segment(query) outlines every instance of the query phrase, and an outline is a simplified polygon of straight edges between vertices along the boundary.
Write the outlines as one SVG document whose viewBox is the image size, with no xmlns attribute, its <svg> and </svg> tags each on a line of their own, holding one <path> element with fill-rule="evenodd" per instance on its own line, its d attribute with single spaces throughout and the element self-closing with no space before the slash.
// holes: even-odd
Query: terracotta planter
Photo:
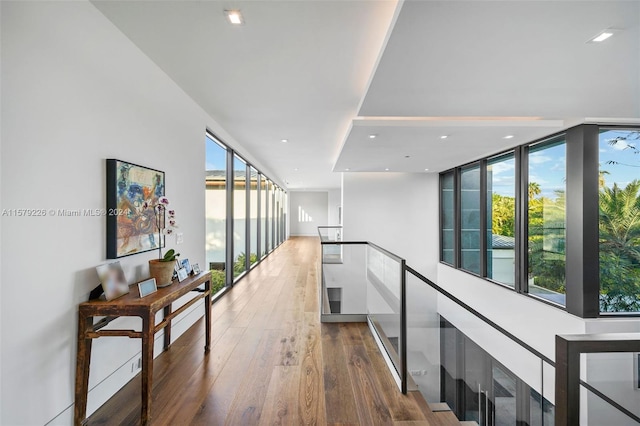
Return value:
<svg viewBox="0 0 640 426">
<path fill-rule="evenodd" d="M 150 277 L 155 279 L 158 287 L 169 285 L 172 283 L 172 278 L 175 266 L 175 261 L 165 262 L 161 261 L 157 259 L 152 259 L 154 260 L 149 260 L 149 269 Z"/>
</svg>

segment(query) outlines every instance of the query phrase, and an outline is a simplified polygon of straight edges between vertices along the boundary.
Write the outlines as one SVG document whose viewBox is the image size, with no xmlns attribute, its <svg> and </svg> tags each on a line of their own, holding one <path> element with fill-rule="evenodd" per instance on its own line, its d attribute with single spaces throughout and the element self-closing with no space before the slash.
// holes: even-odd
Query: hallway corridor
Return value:
<svg viewBox="0 0 640 426">
<path fill-rule="evenodd" d="M 154 366 L 152 425 L 160 425 L 450 425 L 459 424 L 450 412 L 432 413 L 418 392 L 401 395 L 391 376 L 366 324 L 320 324 L 319 319 L 318 293 L 319 239 L 310 237 L 294 237 L 285 242 L 212 306 L 212 351 L 203 355 L 204 335 L 203 320 L 199 321 L 173 343 L 170 349 L 156 358 Z M 139 422 L 140 400 L 140 381 L 137 376 L 89 418 L 88 425 L 134 425 Z"/>
</svg>

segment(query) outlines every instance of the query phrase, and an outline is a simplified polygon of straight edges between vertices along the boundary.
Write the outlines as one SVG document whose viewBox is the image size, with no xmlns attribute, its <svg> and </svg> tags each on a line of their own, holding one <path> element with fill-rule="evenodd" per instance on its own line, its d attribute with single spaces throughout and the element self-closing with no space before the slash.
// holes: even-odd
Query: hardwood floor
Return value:
<svg viewBox="0 0 640 426">
<path fill-rule="evenodd" d="M 290 239 L 255 268 L 228 293 L 212 306 L 212 350 L 208 355 L 203 354 L 204 338 L 203 319 L 196 323 L 155 360 L 153 387 L 152 425 L 448 425 L 460 424 L 450 411 L 433 413 L 417 391 L 402 396 L 395 384 L 366 324 L 321 324 L 319 320 L 318 283 L 319 239 L 299 237 Z M 139 423 L 140 403 L 140 379 L 135 378 L 89 418 L 88 425 L 134 425 Z"/>
</svg>

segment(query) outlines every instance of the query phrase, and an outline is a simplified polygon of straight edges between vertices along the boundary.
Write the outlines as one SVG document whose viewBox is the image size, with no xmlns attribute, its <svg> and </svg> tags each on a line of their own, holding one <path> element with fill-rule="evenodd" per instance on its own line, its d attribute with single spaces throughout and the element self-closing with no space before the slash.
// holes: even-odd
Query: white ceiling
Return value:
<svg viewBox="0 0 640 426">
<path fill-rule="evenodd" d="M 397 5 L 395 1 L 118 1 L 97 0 L 92 3 L 197 102 L 236 140 L 291 189 L 340 187 L 340 174 L 331 173 L 339 147 L 362 98 Z M 223 13 L 225 9 L 241 9 L 246 24 L 235 28 L 227 22 Z"/>
<path fill-rule="evenodd" d="M 363 102 L 335 166 L 335 170 L 382 171 L 386 168 L 403 171 L 441 171 L 548 135 L 592 117 L 607 119 L 613 117 L 640 118 L 640 1 L 405 1 Z M 624 30 L 601 44 L 585 42 L 610 26 Z M 380 134 L 374 141 L 367 138 L 368 134 Z M 449 135 L 446 140 L 439 139 L 441 135 Z M 503 139 L 507 135 L 514 135 L 513 139 Z"/>
<path fill-rule="evenodd" d="M 256 158 L 292 189 L 313 189 L 339 187 L 339 171 L 381 171 L 388 167 L 391 171 L 436 172 L 545 136 L 589 117 L 640 117 L 640 1 L 405 1 L 396 17 L 396 1 L 316 0 L 288 1 L 123 1 L 97 0 L 92 2 Z M 234 28 L 224 20 L 223 10 L 242 9 L 246 25 Z M 599 45 L 584 43 L 608 26 L 624 30 Z M 514 139 L 502 138 L 513 133 Z"/>
</svg>

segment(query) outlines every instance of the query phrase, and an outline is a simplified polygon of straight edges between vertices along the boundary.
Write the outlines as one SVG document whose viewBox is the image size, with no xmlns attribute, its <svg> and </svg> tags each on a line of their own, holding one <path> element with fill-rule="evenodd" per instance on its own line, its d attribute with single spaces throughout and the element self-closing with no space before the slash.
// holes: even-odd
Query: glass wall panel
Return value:
<svg viewBox="0 0 640 426">
<path fill-rule="evenodd" d="M 246 269 L 246 224 L 247 214 L 246 195 L 247 187 L 246 183 L 247 177 L 247 167 L 245 161 L 234 155 L 234 171 L 233 210 L 234 215 L 233 220 L 233 248 L 234 257 L 233 274 L 234 278 L 243 273 Z"/>
<path fill-rule="evenodd" d="M 258 259 L 258 232 L 257 232 L 259 216 L 258 193 L 258 173 L 256 169 L 250 166 L 250 241 L 250 264 L 252 265 L 256 263 Z"/>
<path fill-rule="evenodd" d="M 565 306 L 565 247 L 566 225 L 565 202 L 566 174 L 566 145 L 563 138 L 550 143 L 541 144 L 530 147 L 528 159 L 529 166 L 528 171 L 528 289 L 529 293 Z"/>
<path fill-rule="evenodd" d="M 275 221 L 275 205 L 274 186 L 273 182 L 269 181 L 268 184 L 268 191 L 269 213 L 269 217 L 268 240 L 268 252 L 272 251 L 274 248 L 274 237 L 275 233 L 274 229 Z"/>
<path fill-rule="evenodd" d="M 260 236 L 260 257 L 266 256 L 267 251 L 267 223 L 268 214 L 267 203 L 268 199 L 267 192 L 267 181 L 265 176 L 261 174 L 260 179 L 260 221 L 261 225 Z"/>
<path fill-rule="evenodd" d="M 205 240 L 206 262 L 207 268 L 212 271 L 212 290 L 214 294 L 225 286 L 226 226 L 226 166 L 227 150 L 207 134 L 205 144 L 206 163 L 205 194 L 205 215 L 206 219 L 205 230 Z"/>
<path fill-rule="evenodd" d="M 599 208 L 600 212 L 599 227 L 600 291 L 600 311 L 605 312 L 640 312 L 640 183 L 638 171 L 640 166 L 640 130 L 603 130 L 599 136 L 600 167 L 599 192 Z"/>
<path fill-rule="evenodd" d="M 441 218 L 442 226 L 441 235 L 442 245 L 441 260 L 451 265 L 455 264 L 455 233 L 454 229 L 455 223 L 455 210 L 454 171 L 441 175 Z"/>
<path fill-rule="evenodd" d="M 515 162 L 514 154 L 510 153 L 493 159 L 489 159 L 487 163 L 487 255 L 487 277 L 501 283 L 515 287 L 515 191 L 516 185 Z"/>
<path fill-rule="evenodd" d="M 480 248 L 480 168 L 479 165 L 461 170 L 461 204 L 460 208 L 461 220 L 461 268 L 473 273 L 480 274 L 480 263 L 481 261 Z"/>
</svg>

